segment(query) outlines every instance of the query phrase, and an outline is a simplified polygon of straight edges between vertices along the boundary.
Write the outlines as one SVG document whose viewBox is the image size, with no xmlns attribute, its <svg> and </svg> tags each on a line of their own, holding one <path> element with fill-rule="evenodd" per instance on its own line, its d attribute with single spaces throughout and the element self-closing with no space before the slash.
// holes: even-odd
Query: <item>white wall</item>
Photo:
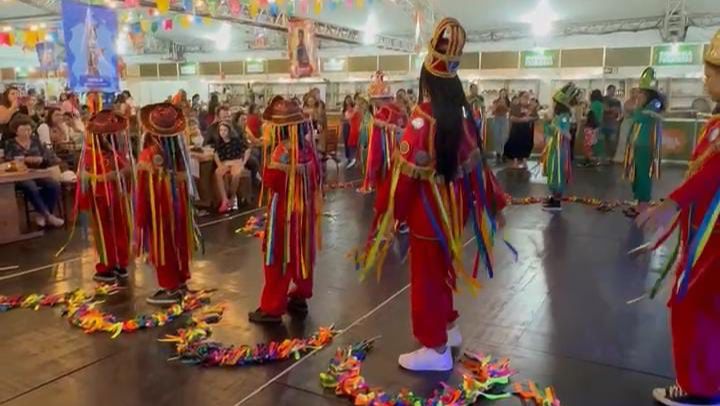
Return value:
<svg viewBox="0 0 720 406">
<path fill-rule="evenodd" d="M 195 92 L 200 95 L 203 100 L 208 100 L 208 82 L 197 77 L 190 80 L 142 80 L 136 79 L 125 81 L 121 83 L 121 88 L 129 90 L 132 94 L 136 102 L 142 105 L 164 101 L 168 96 L 173 95 L 180 89 L 184 89 L 187 93 L 190 99 Z"/>
</svg>

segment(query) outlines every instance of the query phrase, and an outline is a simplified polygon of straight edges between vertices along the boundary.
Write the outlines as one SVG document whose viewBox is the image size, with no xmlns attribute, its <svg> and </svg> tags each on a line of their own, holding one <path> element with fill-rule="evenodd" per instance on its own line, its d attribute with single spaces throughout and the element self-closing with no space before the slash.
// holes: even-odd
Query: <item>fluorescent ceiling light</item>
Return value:
<svg viewBox="0 0 720 406">
<path fill-rule="evenodd" d="M 534 10 L 522 17 L 522 21 L 528 24 L 530 24 L 533 35 L 540 37 L 548 35 L 552 30 L 553 22 L 557 20 L 557 16 L 548 3 L 548 0 L 540 0 L 538 4 Z"/>
</svg>

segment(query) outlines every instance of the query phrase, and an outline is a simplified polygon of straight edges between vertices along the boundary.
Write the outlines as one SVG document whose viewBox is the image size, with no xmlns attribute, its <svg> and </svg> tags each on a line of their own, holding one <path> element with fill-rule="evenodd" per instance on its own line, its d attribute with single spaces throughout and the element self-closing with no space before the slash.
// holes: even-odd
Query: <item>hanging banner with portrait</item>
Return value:
<svg viewBox="0 0 720 406">
<path fill-rule="evenodd" d="M 290 74 L 292 78 L 301 78 L 314 76 L 318 74 L 317 59 L 317 46 L 314 23 L 309 20 L 294 19 L 288 22 L 288 41 L 290 65 Z"/>
<path fill-rule="evenodd" d="M 117 92 L 119 88 L 119 80 L 116 47 L 118 33 L 117 26 L 117 16 L 115 10 L 105 7 L 92 6 L 69 0 L 63 0 L 62 5 L 62 22 L 65 42 L 68 80 L 70 88 L 76 92 L 98 91 L 105 92 Z"/>
<path fill-rule="evenodd" d="M 61 58 L 59 48 L 54 41 L 38 42 L 35 46 L 39 63 L 39 69 L 44 72 L 49 72 L 56 71 L 60 68 Z"/>
</svg>

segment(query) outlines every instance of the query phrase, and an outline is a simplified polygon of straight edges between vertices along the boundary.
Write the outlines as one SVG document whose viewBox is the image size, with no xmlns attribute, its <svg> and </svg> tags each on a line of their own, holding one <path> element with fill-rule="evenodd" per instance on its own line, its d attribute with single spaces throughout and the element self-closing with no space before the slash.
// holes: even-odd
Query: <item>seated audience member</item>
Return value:
<svg viewBox="0 0 720 406">
<path fill-rule="evenodd" d="M 46 106 L 44 101 L 41 99 L 36 102 L 34 106 L 31 117 L 33 121 L 36 128 L 46 121 Z"/>
<path fill-rule="evenodd" d="M 57 108 L 52 107 L 47 110 L 46 119 L 37 127 L 37 134 L 42 145 L 51 149 L 53 144 L 58 143 L 64 143 L 69 141 L 69 130 L 66 123 L 63 112 Z"/>
<path fill-rule="evenodd" d="M 191 147 L 202 147 L 204 142 L 204 138 L 201 131 L 199 127 L 199 122 L 197 118 L 190 118 L 188 121 L 187 131 L 188 143 Z"/>
<path fill-rule="evenodd" d="M 245 166 L 251 173 L 252 178 L 259 182 L 261 180 L 260 171 L 262 156 L 262 142 L 258 139 L 252 139 L 248 136 L 247 121 L 247 115 L 242 111 L 238 111 L 233 118 L 233 127 L 235 132 L 242 141 L 247 149 L 245 152 L 245 158 L 246 162 Z"/>
<path fill-rule="evenodd" d="M 10 127 L 15 137 L 9 140 L 5 146 L 5 157 L 9 160 L 22 161 L 28 168 L 45 168 L 60 164 L 59 160 L 51 150 L 42 145 L 38 137 L 32 135 L 32 120 L 27 115 L 18 115 L 11 120 Z M 44 227 L 48 224 L 58 228 L 64 224 L 64 220 L 53 215 L 53 210 L 56 206 L 61 192 L 60 183 L 51 177 L 16 182 L 16 186 L 30 202 L 39 214 L 35 219 L 37 226 Z"/>
<path fill-rule="evenodd" d="M 241 179 L 245 174 L 245 146 L 242 140 L 238 136 L 234 135 L 229 123 L 222 122 L 217 124 L 219 137 L 215 147 L 215 160 L 217 167 L 215 174 L 218 190 L 222 200 L 219 209 L 219 213 L 224 213 L 230 210 L 234 205 Z M 229 180 L 229 188 L 226 186 Z"/>
<path fill-rule="evenodd" d="M 210 146 L 215 147 L 215 145 L 218 141 L 219 137 L 219 129 L 218 127 L 219 123 L 226 123 L 230 125 L 229 119 L 231 118 L 230 113 L 228 106 L 224 105 L 220 105 L 216 110 L 214 117 L 214 121 L 210 124 L 205 133 L 205 139 L 204 146 Z"/>
</svg>

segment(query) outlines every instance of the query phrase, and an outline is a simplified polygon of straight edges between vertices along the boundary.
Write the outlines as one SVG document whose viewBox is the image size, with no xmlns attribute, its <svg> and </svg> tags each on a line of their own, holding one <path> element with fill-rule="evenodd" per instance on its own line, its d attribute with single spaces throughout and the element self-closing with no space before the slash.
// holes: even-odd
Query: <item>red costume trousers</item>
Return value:
<svg viewBox="0 0 720 406">
<path fill-rule="evenodd" d="M 693 285 L 683 299 L 674 298 L 671 304 L 671 328 L 673 344 L 673 355 L 678 384 L 683 390 L 694 396 L 705 397 L 715 397 L 720 396 L 720 295 L 717 290 L 720 285 L 720 261 L 715 260 Z M 714 237 L 708 243 L 708 249 L 716 249 L 717 245 L 712 245 Z"/>
<path fill-rule="evenodd" d="M 264 313 L 274 316 L 280 316 L 286 313 L 288 298 L 303 299 L 311 299 L 313 291 L 313 272 L 310 268 L 308 278 L 303 279 L 301 275 L 296 275 L 295 263 L 288 263 L 283 274 L 282 264 L 264 265 L 265 282 L 261 298 L 260 308 Z M 289 291 L 291 281 L 295 287 Z"/>
<path fill-rule="evenodd" d="M 128 220 L 126 212 L 123 207 L 124 202 L 111 198 L 109 203 L 105 196 L 94 196 L 96 212 L 94 215 L 100 218 L 103 222 L 102 227 L 97 226 L 97 218 L 93 219 L 95 230 L 95 238 L 99 238 L 99 232 L 102 232 L 106 254 L 106 261 L 96 264 L 96 273 L 110 273 L 115 267 L 122 268 L 127 268 L 129 261 L 129 251 Z"/>
<path fill-rule="evenodd" d="M 447 341 L 447 329 L 459 316 L 453 305 L 453 291 L 447 283 L 448 267 L 445 254 L 438 241 L 412 235 L 410 241 L 411 293 L 411 314 L 413 334 L 422 345 L 429 348 L 443 347 Z"/>
</svg>

